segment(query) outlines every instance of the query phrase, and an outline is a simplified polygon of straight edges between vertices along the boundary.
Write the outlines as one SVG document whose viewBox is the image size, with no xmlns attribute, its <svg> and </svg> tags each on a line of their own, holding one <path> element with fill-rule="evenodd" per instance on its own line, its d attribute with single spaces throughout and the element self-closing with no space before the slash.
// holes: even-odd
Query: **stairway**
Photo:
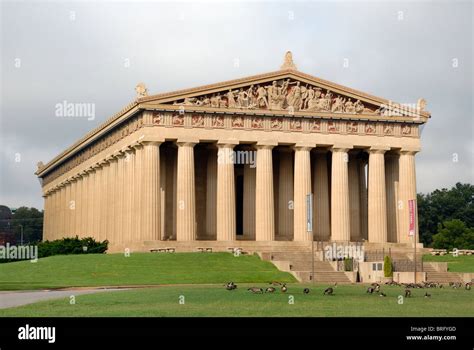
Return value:
<svg viewBox="0 0 474 350">
<path fill-rule="evenodd" d="M 426 281 L 429 282 L 447 283 L 452 282 L 462 282 L 462 280 L 458 274 L 453 272 L 441 271 L 436 270 L 430 263 L 423 263 L 423 271 L 426 272 Z"/>
<path fill-rule="evenodd" d="M 313 267 L 311 255 L 311 252 L 272 252 L 274 253 L 261 255 L 263 259 L 274 263 L 279 269 L 290 273 L 301 282 L 312 282 L 311 276 Z M 314 281 L 322 283 L 351 283 L 351 280 L 344 271 L 336 271 L 332 264 L 330 262 L 321 260 L 322 252 L 319 251 L 315 252 L 314 265 Z"/>
</svg>

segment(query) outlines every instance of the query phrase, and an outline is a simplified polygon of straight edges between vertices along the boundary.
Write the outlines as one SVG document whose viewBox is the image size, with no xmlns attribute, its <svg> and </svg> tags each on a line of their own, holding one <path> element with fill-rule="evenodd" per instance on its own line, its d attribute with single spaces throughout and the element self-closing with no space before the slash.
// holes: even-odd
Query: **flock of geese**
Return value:
<svg viewBox="0 0 474 350">
<path fill-rule="evenodd" d="M 285 283 L 281 283 L 276 281 L 271 283 L 267 288 L 255 287 L 248 288 L 249 292 L 254 294 L 275 293 L 278 287 L 282 293 L 286 293 L 289 290 Z M 397 284 L 395 285 L 405 287 L 405 297 L 407 298 L 412 296 L 411 288 L 443 288 L 443 285 L 438 283 L 412 284 Z M 366 290 L 366 294 L 375 294 L 381 297 L 386 297 L 386 294 L 382 291 L 379 283 L 372 283 Z M 450 283 L 449 286 L 455 289 L 463 287 L 467 290 L 471 290 L 472 283 L 469 282 L 464 284 L 460 283 Z M 337 281 L 333 287 L 329 287 L 324 290 L 323 295 L 334 295 L 334 288 L 337 287 Z M 233 282 L 229 282 L 223 286 L 229 291 L 237 289 L 237 285 Z M 303 290 L 303 294 L 310 294 L 310 289 L 305 287 Z M 431 298 L 431 294 L 425 291 L 424 298 Z M 385 285 L 394 285 L 392 281 Z"/>
<path fill-rule="evenodd" d="M 269 287 L 265 288 L 256 287 L 252 287 L 248 288 L 248 291 L 254 294 L 275 293 L 278 287 L 282 293 L 285 293 L 289 290 L 285 283 L 282 283 L 274 281 L 276 282 L 271 282 Z M 229 291 L 237 289 L 237 285 L 233 282 L 229 282 L 223 286 Z M 333 295 L 335 290 L 331 287 L 329 287 L 324 290 L 323 295 Z M 310 294 L 310 289 L 308 288 L 303 288 L 303 294 Z M 337 286 L 337 282 L 336 284 L 333 286 Z"/>
</svg>

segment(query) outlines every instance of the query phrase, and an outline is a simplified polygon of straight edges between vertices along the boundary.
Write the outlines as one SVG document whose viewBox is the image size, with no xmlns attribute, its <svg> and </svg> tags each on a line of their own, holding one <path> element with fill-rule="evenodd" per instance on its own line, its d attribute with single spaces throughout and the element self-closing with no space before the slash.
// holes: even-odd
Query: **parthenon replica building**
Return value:
<svg viewBox="0 0 474 350">
<path fill-rule="evenodd" d="M 239 79 L 150 96 L 142 83 L 136 87 L 137 99 L 46 164 L 39 162 L 36 174 L 41 180 L 45 204 L 44 241 L 77 236 L 109 241 L 110 250 L 120 251 L 128 246 L 140 251 L 159 246 L 199 244 L 230 246 L 236 242 L 247 245 L 281 241 L 296 245 L 313 240 L 327 242 L 367 242 L 379 244 L 409 244 L 417 237 L 415 155 L 420 149 L 420 128 L 430 117 L 423 99 L 409 107 L 302 73 L 297 69 L 288 51 L 280 70 Z"/>
</svg>

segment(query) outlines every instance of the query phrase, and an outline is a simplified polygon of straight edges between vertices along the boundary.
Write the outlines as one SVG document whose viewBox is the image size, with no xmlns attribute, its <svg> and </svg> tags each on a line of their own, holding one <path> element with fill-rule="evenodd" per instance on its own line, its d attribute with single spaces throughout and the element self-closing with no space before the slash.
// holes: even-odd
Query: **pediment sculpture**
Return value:
<svg viewBox="0 0 474 350">
<path fill-rule="evenodd" d="M 364 105 L 361 101 L 345 96 L 340 95 L 332 91 L 291 79 L 282 79 L 280 80 L 233 89 L 227 91 L 192 97 L 187 97 L 183 99 L 173 102 L 174 105 L 237 109 L 256 110 L 284 110 L 292 112 L 300 111 L 315 112 L 324 112 L 358 114 L 378 114 L 378 106 L 370 106 Z"/>
</svg>

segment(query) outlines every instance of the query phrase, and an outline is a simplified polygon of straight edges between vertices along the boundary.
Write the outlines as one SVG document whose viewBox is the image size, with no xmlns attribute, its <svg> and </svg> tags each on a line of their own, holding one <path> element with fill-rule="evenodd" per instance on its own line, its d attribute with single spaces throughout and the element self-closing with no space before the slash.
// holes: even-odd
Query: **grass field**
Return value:
<svg viewBox="0 0 474 350">
<path fill-rule="evenodd" d="M 468 256 L 459 256 L 455 257 L 451 255 L 439 256 L 433 256 L 429 254 L 423 255 L 423 261 L 428 262 L 448 262 L 448 271 L 453 272 L 474 272 L 474 255 Z"/>
<path fill-rule="evenodd" d="M 236 291 L 228 291 L 221 285 L 162 286 L 162 287 L 82 295 L 76 297 L 76 304 L 70 306 L 68 298 L 37 303 L 15 308 L 0 310 L 0 317 L 16 316 L 23 317 L 48 316 L 80 317 L 89 316 L 122 316 L 126 317 L 145 316 L 182 316 L 186 317 L 197 316 L 250 316 L 329 316 L 416 316 L 420 317 L 433 316 L 474 316 L 474 291 L 467 291 L 463 289 L 414 289 L 412 298 L 405 298 L 403 304 L 398 304 L 398 297 L 404 290 L 400 287 L 381 287 L 388 297 L 381 297 L 375 294 L 371 295 L 366 293 L 366 285 L 337 285 L 334 296 L 323 296 L 323 291 L 328 285 L 306 285 L 312 290 L 307 296 L 302 293 L 304 285 L 291 284 L 286 294 L 277 291 L 273 294 L 252 294 L 246 290 L 250 285 L 239 285 Z M 423 297 L 426 290 L 431 294 L 431 298 Z M 294 296 L 294 304 L 289 304 L 290 296 Z M 251 285 L 265 288 L 266 284 L 258 284 Z M 179 303 L 180 297 L 184 297 L 184 304 Z"/>
<path fill-rule="evenodd" d="M 35 263 L 28 261 L 0 264 L 0 290 L 21 290 L 48 289 L 66 287 L 98 286 L 141 285 L 176 284 L 193 284 L 224 283 L 228 281 L 256 283 L 276 280 L 284 282 L 296 282 L 290 274 L 278 270 L 273 264 L 261 260 L 256 256 L 243 255 L 235 258 L 231 253 L 183 253 L 167 254 L 133 253 L 130 257 L 126 257 L 122 254 L 97 254 L 56 256 L 40 259 Z"/>
</svg>

